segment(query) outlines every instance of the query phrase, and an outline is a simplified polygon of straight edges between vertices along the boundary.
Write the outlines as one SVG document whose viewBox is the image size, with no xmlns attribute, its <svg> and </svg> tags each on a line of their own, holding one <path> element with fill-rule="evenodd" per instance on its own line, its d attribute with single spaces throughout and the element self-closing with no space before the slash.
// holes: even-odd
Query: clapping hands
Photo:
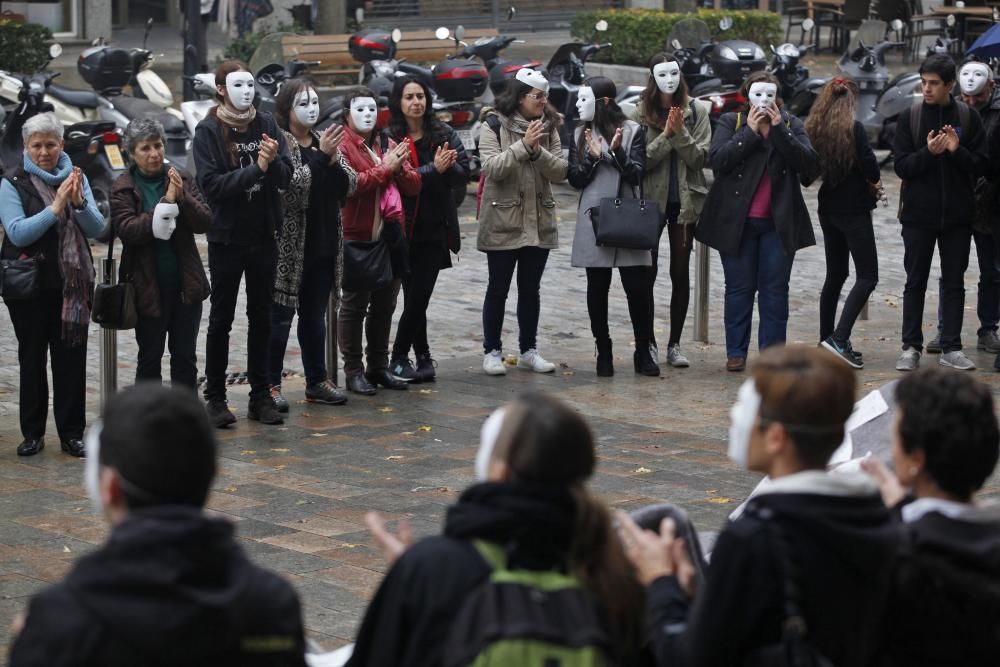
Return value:
<svg viewBox="0 0 1000 667">
<path fill-rule="evenodd" d="M 52 207 L 57 216 L 66 208 L 67 204 L 71 204 L 77 208 L 82 208 L 85 202 L 83 186 L 83 178 L 82 173 L 79 167 L 73 167 L 71 174 L 62 182 L 58 188 L 54 198 Z"/>
<path fill-rule="evenodd" d="M 320 134 L 319 145 L 321 151 L 332 159 L 336 157 L 339 146 L 343 142 L 344 132 L 343 127 L 338 125 L 331 125 Z"/>
<path fill-rule="evenodd" d="M 534 152 L 538 150 L 541 137 L 546 133 L 542 121 L 537 119 L 530 122 L 526 131 L 523 141 L 530 151 Z"/>
<path fill-rule="evenodd" d="M 265 133 L 263 133 L 258 154 L 257 163 L 261 170 L 266 172 L 271 162 L 277 157 L 279 150 L 279 145 L 278 141 L 270 137 Z"/>
<path fill-rule="evenodd" d="M 167 203 L 179 203 L 183 198 L 183 181 L 178 171 L 172 167 L 168 171 L 167 177 L 168 183 L 166 192 L 164 198 Z"/>
<path fill-rule="evenodd" d="M 668 113 L 667 120 L 665 124 L 665 130 L 669 138 L 683 132 L 684 122 L 684 113 L 682 108 L 678 107 L 671 107 Z"/>
<path fill-rule="evenodd" d="M 457 150 L 450 149 L 448 141 L 436 149 L 433 163 L 436 170 L 439 174 L 443 174 L 451 168 L 457 161 Z"/>
</svg>

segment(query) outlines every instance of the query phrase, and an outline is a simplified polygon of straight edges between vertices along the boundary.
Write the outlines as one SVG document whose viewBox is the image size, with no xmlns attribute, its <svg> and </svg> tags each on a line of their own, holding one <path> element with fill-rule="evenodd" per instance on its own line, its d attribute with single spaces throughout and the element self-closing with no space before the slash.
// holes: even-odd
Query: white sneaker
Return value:
<svg viewBox="0 0 1000 667">
<path fill-rule="evenodd" d="M 901 371 L 912 371 L 918 369 L 921 353 L 912 347 L 906 347 L 901 353 L 896 364 L 896 370 Z"/>
<path fill-rule="evenodd" d="M 555 371 L 555 364 L 547 361 L 541 357 L 537 350 L 533 348 L 522 353 L 518 361 L 518 368 L 530 370 L 540 373 L 549 373 Z"/>
<path fill-rule="evenodd" d="M 484 372 L 489 375 L 506 375 L 506 369 L 501 350 L 494 350 L 484 355 L 483 366 Z"/>
<path fill-rule="evenodd" d="M 668 346 L 667 359 L 669 365 L 676 368 L 686 368 L 690 366 L 690 362 L 683 354 L 680 349 L 679 344 L 676 343 Z"/>
<path fill-rule="evenodd" d="M 943 354 L 939 360 L 939 365 L 960 370 L 975 370 L 975 365 L 961 350 L 957 350 Z"/>
</svg>

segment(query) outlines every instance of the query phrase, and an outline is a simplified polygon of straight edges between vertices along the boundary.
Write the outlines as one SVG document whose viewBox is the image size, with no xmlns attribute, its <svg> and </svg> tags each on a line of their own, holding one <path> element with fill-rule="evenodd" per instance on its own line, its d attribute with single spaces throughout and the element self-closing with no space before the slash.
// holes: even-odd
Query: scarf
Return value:
<svg viewBox="0 0 1000 667">
<path fill-rule="evenodd" d="M 524 118 L 519 112 L 515 111 L 512 115 L 507 116 L 497 113 L 503 125 L 510 131 L 523 137 L 526 133 L 528 127 L 531 121 Z"/>
<path fill-rule="evenodd" d="M 87 241 L 68 207 L 57 214 L 57 225 L 59 252 L 58 267 L 63 280 L 63 300 L 61 312 L 61 336 L 73 348 L 85 342 L 90 319 L 90 296 L 92 292 L 94 279 L 94 268 Z M 35 165 L 25 152 L 23 163 L 24 168 L 46 207 L 53 206 L 58 186 L 72 173 L 73 165 L 66 153 L 61 153 L 55 172 L 48 172 Z"/>
<path fill-rule="evenodd" d="M 256 116 L 256 108 L 252 105 L 244 112 L 237 112 L 231 111 L 223 104 L 219 104 L 216 108 L 217 118 L 227 125 L 240 129 L 245 129 L 252 123 Z"/>
<path fill-rule="evenodd" d="M 278 252 L 275 276 L 274 301 L 281 305 L 292 308 L 298 308 L 298 298 L 303 270 L 309 200 L 312 187 L 312 173 L 309 165 L 302 161 L 298 142 L 290 132 L 283 130 L 293 166 L 291 182 L 286 190 L 281 191 L 283 207 L 283 220 L 278 239 Z M 311 133 L 314 141 L 318 141 L 315 133 Z"/>
</svg>

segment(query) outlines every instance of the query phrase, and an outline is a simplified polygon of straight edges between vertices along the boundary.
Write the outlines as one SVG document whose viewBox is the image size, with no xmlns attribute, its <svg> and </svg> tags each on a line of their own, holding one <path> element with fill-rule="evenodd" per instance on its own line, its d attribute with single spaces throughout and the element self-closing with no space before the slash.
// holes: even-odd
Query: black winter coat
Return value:
<svg viewBox="0 0 1000 667">
<path fill-rule="evenodd" d="M 772 181 L 771 205 L 773 221 L 787 255 L 816 243 L 809 214 L 801 192 L 801 183 L 810 183 L 818 173 L 818 158 L 799 119 L 782 111 L 782 124 L 772 128 L 766 141 L 746 125 L 747 112 L 741 112 L 741 126 L 736 130 L 737 113 L 733 112 L 722 115 L 715 128 L 709 155 L 709 164 L 716 174 L 694 235 L 697 240 L 725 254 L 737 254 L 751 203 L 766 166 Z"/>
<path fill-rule="evenodd" d="M 946 151 L 940 155 L 931 154 L 927 146 L 927 134 L 949 124 L 958 129 L 961 125 L 957 106 L 953 100 L 946 106 L 922 104 L 918 137 L 912 137 L 910 122 L 911 107 L 899 115 L 893 147 L 895 172 L 903 181 L 900 197 L 899 219 L 902 224 L 920 228 L 940 230 L 947 225 L 959 225 L 970 226 L 973 220 L 975 203 L 974 190 L 977 177 L 986 173 L 988 162 L 986 137 L 979 114 L 970 108 L 968 127 L 959 129 L 960 147 L 953 153 Z"/>
<path fill-rule="evenodd" d="M 184 665 L 211 667 L 305 667 L 304 638 L 299 601 L 289 582 L 251 563 L 234 540 L 231 523 L 206 516 L 201 510 L 176 505 L 134 511 L 114 529 L 104 546 L 77 561 L 65 579 L 31 599 L 24 628 L 11 648 L 10 667 L 75 667 L 86 665 L 117 667 Z"/>
<path fill-rule="evenodd" d="M 855 166 L 840 183 L 831 184 L 824 179 L 818 194 L 818 211 L 819 215 L 834 214 L 850 214 L 865 213 L 874 209 L 877 203 L 869 185 L 878 182 L 881 176 L 878 160 L 868 141 L 864 126 L 859 122 L 855 121 L 853 129 L 855 137 L 856 155 Z"/>
</svg>

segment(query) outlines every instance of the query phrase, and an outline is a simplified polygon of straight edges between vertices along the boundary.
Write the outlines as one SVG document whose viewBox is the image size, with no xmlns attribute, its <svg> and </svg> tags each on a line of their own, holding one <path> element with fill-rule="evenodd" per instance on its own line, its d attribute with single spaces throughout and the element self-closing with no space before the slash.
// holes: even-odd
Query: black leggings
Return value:
<svg viewBox="0 0 1000 667">
<path fill-rule="evenodd" d="M 639 341 L 648 340 L 649 325 L 648 320 L 649 306 L 647 302 L 647 291 L 649 267 L 643 266 L 619 267 L 619 274 L 625 291 L 635 339 Z M 595 339 L 604 340 L 610 338 L 608 319 L 608 301 L 612 275 L 612 268 L 587 268 L 587 303 L 592 333 Z"/>
<path fill-rule="evenodd" d="M 855 214 L 820 214 L 820 223 L 824 238 L 824 247 L 826 258 L 826 276 L 820 299 L 820 342 L 832 335 L 836 342 L 841 346 L 849 341 L 853 327 L 864 305 L 875 288 L 878 281 L 877 255 L 871 214 L 866 212 Z M 834 326 L 837 306 L 842 288 L 849 274 L 849 261 L 852 257 L 854 262 L 856 279 L 845 301 L 839 322 Z"/>
<path fill-rule="evenodd" d="M 694 225 L 674 224 L 676 217 L 666 226 L 670 248 L 670 262 L 669 269 L 671 284 L 670 311 L 670 326 L 668 346 L 679 343 L 689 307 L 690 293 L 690 257 L 694 239 Z M 654 249 L 652 253 L 652 263 L 648 270 L 650 274 L 647 291 L 648 305 L 649 340 L 655 344 L 654 286 L 658 271 L 658 251 Z"/>
</svg>

